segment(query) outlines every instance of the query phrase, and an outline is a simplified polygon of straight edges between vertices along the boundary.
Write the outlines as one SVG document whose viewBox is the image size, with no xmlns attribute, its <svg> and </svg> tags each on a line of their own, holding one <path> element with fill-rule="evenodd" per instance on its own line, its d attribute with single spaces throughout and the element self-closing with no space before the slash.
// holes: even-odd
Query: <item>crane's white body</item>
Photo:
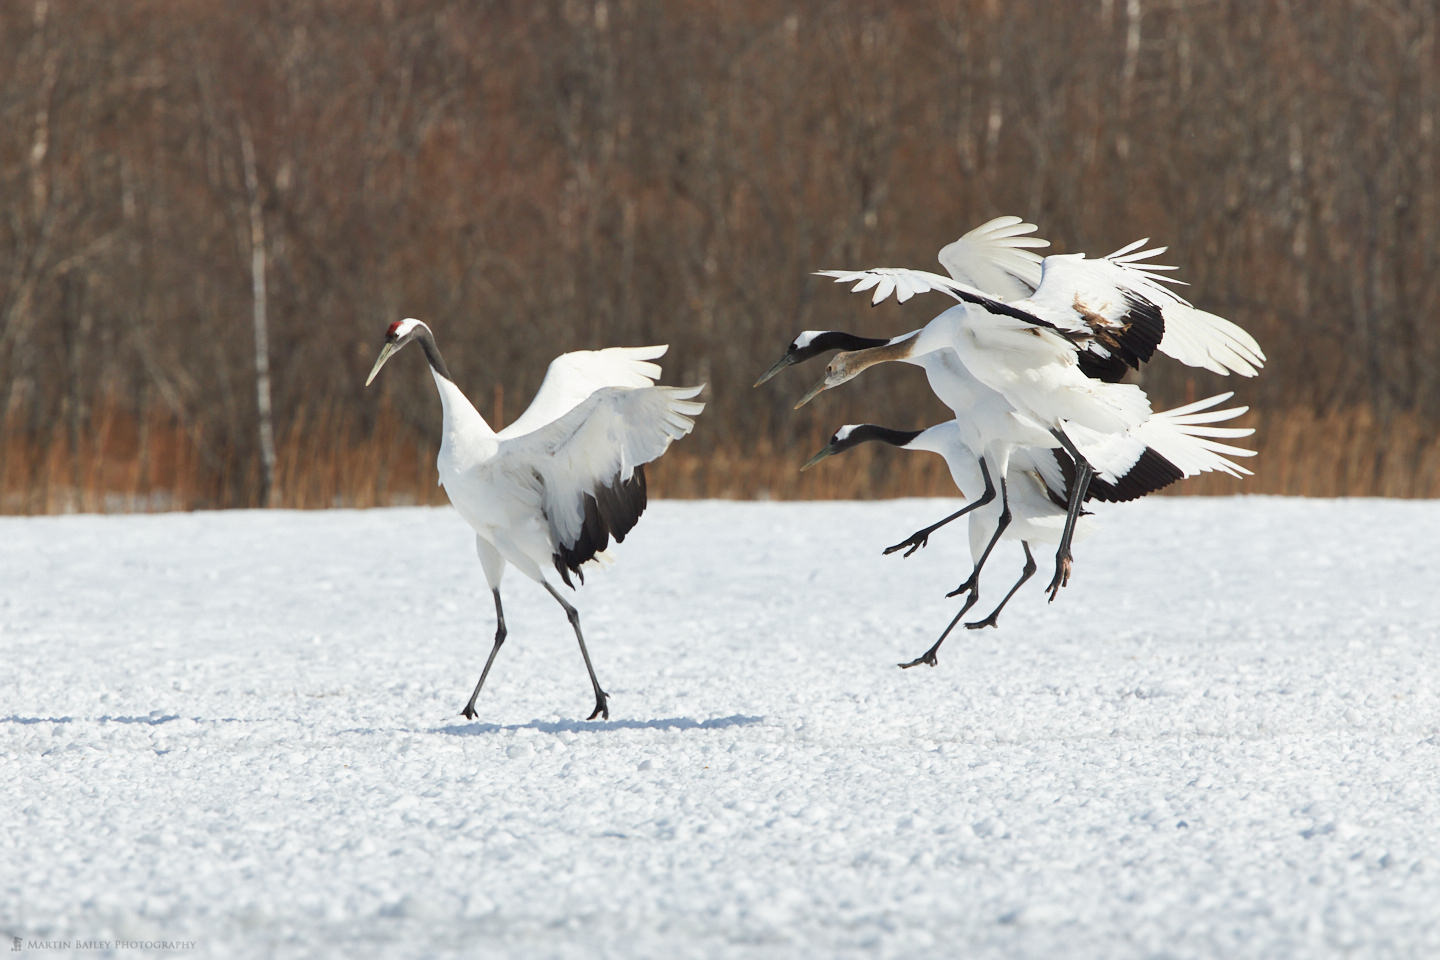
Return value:
<svg viewBox="0 0 1440 960">
<path fill-rule="evenodd" d="M 1042 449 L 1020 447 L 1011 456 L 1006 477 L 1012 520 L 1002 534 L 1002 539 L 1041 543 L 1059 543 L 1067 510 L 1050 498 L 1040 461 L 1053 465 L 1055 459 Z M 901 449 L 932 452 L 942 457 L 958 490 L 967 497 L 975 497 L 985 486 L 978 460 L 959 420 L 950 420 L 928 428 Z M 1003 507 L 998 497 L 967 513 L 971 556 L 978 559 L 994 533 Z M 1079 539 L 1093 532 L 1095 518 L 1088 514 L 1081 517 L 1076 526 L 1075 537 Z M 1064 482 L 1061 477 L 1059 489 L 1063 494 Z"/>
<path fill-rule="evenodd" d="M 551 365 L 534 402 L 513 424 L 496 433 L 453 382 L 431 368 L 443 409 L 442 441 L 437 460 L 439 479 L 454 507 L 476 532 L 478 552 L 490 587 L 499 587 L 506 563 L 541 584 L 561 544 L 573 543 L 583 524 L 583 498 L 608 484 L 629 479 L 635 468 L 659 457 L 672 441 L 689 433 L 704 404 L 690 400 L 701 388 L 654 387 L 660 368 L 648 360 L 663 355 L 665 346 L 575 352 L 559 356 Z"/>
</svg>

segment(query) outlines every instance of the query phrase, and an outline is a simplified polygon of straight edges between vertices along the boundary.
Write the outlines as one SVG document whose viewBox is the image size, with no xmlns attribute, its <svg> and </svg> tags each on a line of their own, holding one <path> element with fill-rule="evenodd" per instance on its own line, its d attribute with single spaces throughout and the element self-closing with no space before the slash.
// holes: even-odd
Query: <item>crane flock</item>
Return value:
<svg viewBox="0 0 1440 960">
<path fill-rule="evenodd" d="M 1035 253 L 1049 243 L 1018 217 L 999 217 L 970 231 L 938 253 L 947 275 L 902 268 L 818 271 L 879 303 L 894 295 L 901 304 L 922 293 L 941 293 L 954 303 L 917 329 L 891 338 L 869 338 L 838 330 L 802 331 L 756 383 L 757 388 L 788 367 L 832 353 L 823 378 L 796 403 L 797 408 L 875 366 L 894 361 L 922 368 L 934 395 L 954 413 L 953 419 L 919 429 L 897 429 L 870 423 L 846 424 L 801 469 L 867 442 L 941 455 L 966 505 L 883 550 L 910 556 L 948 523 L 966 517 L 972 561 L 969 575 L 947 596 L 965 599 L 931 649 L 901 666 L 936 665 L 939 647 L 979 600 L 981 572 L 1001 540 L 1019 541 L 1025 559 L 1019 576 L 988 615 L 964 625 L 972 630 L 997 625 L 1000 613 L 1038 569 L 1030 544 L 1055 544 L 1055 567 L 1047 592 L 1052 602 L 1072 576 L 1072 544 L 1093 532 L 1086 502 L 1126 502 L 1205 471 L 1249 474 L 1237 461 L 1254 453 L 1226 442 L 1254 431 L 1224 424 L 1245 413 L 1246 407 L 1224 407 L 1229 391 L 1158 413 L 1141 387 L 1122 378 L 1160 354 L 1216 373 L 1255 376 L 1265 359 L 1256 341 L 1232 322 L 1197 309 L 1167 286 L 1170 267 L 1152 262 L 1163 250 L 1139 240 L 1103 258 Z M 455 509 L 475 531 L 475 548 L 495 605 L 496 631 L 488 657 L 462 715 L 473 720 L 477 700 L 507 635 L 499 585 L 509 565 L 541 586 L 560 604 L 573 628 L 595 697 L 590 719 L 609 717 L 608 698 L 597 679 L 575 608 L 546 577 L 551 568 L 567 588 L 634 528 L 648 501 L 644 468 L 693 429 L 702 387 L 657 386 L 665 345 L 574 351 L 554 358 L 530 407 L 508 427 L 494 431 L 454 383 L 427 324 L 410 317 L 390 324 L 367 387 L 391 357 L 412 342 L 421 345 L 443 408 L 438 477 Z"/>
<path fill-rule="evenodd" d="M 969 595 L 931 649 L 901 667 L 935 663 L 939 647 L 979 598 L 982 569 L 1001 538 L 1019 539 L 1026 559 L 1020 578 L 989 616 L 965 625 L 971 629 L 997 625 L 1000 611 L 1035 571 L 1030 542 L 1056 542 L 1054 574 L 1046 590 L 1052 602 L 1069 581 L 1073 566 L 1072 546 L 1089 500 L 1129 501 L 1201 472 L 1221 471 L 1238 477 L 1249 472 L 1233 459 L 1254 453 L 1221 441 L 1250 435 L 1249 428 L 1215 426 L 1244 414 L 1246 407 L 1214 409 L 1233 394 L 1220 394 L 1170 411 L 1154 412 L 1142 387 L 1121 379 L 1159 353 L 1211 372 L 1254 377 L 1265 360 L 1257 342 L 1236 324 L 1196 308 L 1164 284 L 1173 267 L 1152 263 L 1166 248 L 1146 248 L 1142 239 L 1098 260 L 1075 254 L 1041 257 L 1033 251 L 1049 243 L 1032 235 L 1037 228 L 1017 217 L 1000 217 L 972 230 L 939 252 L 948 276 L 905 268 L 817 271 L 881 303 L 893 294 L 901 304 L 922 293 L 943 292 L 956 302 L 918 329 L 886 340 L 859 337 L 842 331 L 803 331 L 756 383 L 757 387 L 787 367 L 838 349 L 822 378 L 796 403 L 797 408 L 883 362 L 898 361 L 923 368 L 934 395 L 954 412 L 953 420 L 914 432 L 863 424 L 843 426 L 807 465 L 866 441 L 942 454 L 958 490 L 975 497 L 968 505 L 883 551 L 913 553 L 945 524 L 968 514 L 972 564 L 969 576 L 947 596 Z"/>
</svg>

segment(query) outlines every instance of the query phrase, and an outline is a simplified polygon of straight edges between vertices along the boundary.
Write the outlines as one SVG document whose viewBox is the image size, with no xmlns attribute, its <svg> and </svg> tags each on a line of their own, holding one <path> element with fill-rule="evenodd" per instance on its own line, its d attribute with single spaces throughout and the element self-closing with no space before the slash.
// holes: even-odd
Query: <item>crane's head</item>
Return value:
<svg viewBox="0 0 1440 960">
<path fill-rule="evenodd" d="M 918 331 L 889 340 L 869 341 L 869 345 L 859 349 L 853 348 L 846 349 L 832 357 L 827 367 L 824 378 L 810 389 L 795 405 L 795 409 L 799 409 L 822 392 L 844 383 L 858 375 L 867 368 L 877 363 L 904 359 L 910 356 L 918 337 Z"/>
<path fill-rule="evenodd" d="M 410 342 L 425 333 L 429 333 L 428 327 L 421 321 L 410 317 L 390 324 L 380 353 L 365 383 L 366 387 L 370 385 L 389 358 Z"/>
<path fill-rule="evenodd" d="M 869 351 L 843 351 L 834 356 L 827 366 L 824 377 L 807 392 L 795 405 L 795 409 L 802 407 L 824 391 L 840 385 L 853 378 L 872 362 L 864 355 Z"/>
<path fill-rule="evenodd" d="M 787 348 L 785 354 L 768 369 L 755 383 L 756 388 L 788 366 L 806 361 L 832 350 L 856 350 L 884 344 L 885 340 L 858 336 L 841 331 L 822 331 L 806 330 L 797 335 Z"/>
<path fill-rule="evenodd" d="M 847 424 L 838 429 L 831 437 L 828 444 L 807 461 L 800 469 L 804 471 L 830 456 L 835 455 L 867 441 L 877 441 L 900 447 L 904 447 L 916 438 L 922 431 L 909 431 L 897 430 L 873 424 Z"/>
</svg>

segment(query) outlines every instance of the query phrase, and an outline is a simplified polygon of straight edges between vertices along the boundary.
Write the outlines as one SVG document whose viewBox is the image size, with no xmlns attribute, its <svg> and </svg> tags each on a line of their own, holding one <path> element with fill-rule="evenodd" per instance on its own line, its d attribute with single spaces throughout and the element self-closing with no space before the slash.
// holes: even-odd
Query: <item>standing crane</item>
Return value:
<svg viewBox="0 0 1440 960">
<path fill-rule="evenodd" d="M 546 589 L 564 610 L 576 636 L 596 701 L 589 719 L 609 718 L 608 697 L 598 682 L 581 630 L 579 613 L 544 576 L 550 566 L 573 590 L 572 573 L 584 581 L 583 564 L 605 558 L 610 539 L 622 542 L 648 503 L 643 466 L 661 456 L 673 441 L 687 435 L 705 404 L 693 399 L 704 387 L 656 386 L 661 368 L 652 361 L 666 353 L 667 345 L 569 352 L 554 358 L 529 408 L 507 428 L 494 432 L 452 379 L 427 324 L 409 317 L 390 324 L 379 355 L 366 381 L 367 387 L 390 358 L 413 341 L 422 347 L 442 403 L 442 439 L 437 461 L 439 480 L 454 507 L 474 530 L 476 550 L 494 600 L 497 626 L 492 648 L 462 716 L 474 719 L 476 701 L 507 634 L 500 591 L 501 578 L 508 564 Z"/>
</svg>

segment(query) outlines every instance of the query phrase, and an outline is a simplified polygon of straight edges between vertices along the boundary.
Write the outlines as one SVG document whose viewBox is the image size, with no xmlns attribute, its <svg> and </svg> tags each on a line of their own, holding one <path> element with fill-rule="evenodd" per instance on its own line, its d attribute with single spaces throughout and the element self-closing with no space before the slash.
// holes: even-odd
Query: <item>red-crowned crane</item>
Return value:
<svg viewBox="0 0 1440 960">
<path fill-rule="evenodd" d="M 582 564 L 602 557 L 611 537 L 619 543 L 634 526 L 648 503 L 643 465 L 660 457 L 673 441 L 688 434 L 704 404 L 693 399 L 704 387 L 656 386 L 661 367 L 651 361 L 666 353 L 666 345 L 570 352 L 554 358 L 530 407 L 508 427 L 495 432 L 452 380 L 427 324 L 409 317 L 389 325 L 383 347 L 365 383 L 368 387 L 391 356 L 413 341 L 422 347 L 442 403 L 442 439 L 437 461 L 439 480 L 457 511 L 476 532 L 475 546 L 496 607 L 497 626 L 493 647 L 462 716 L 473 720 L 476 700 L 507 634 L 500 592 L 501 579 L 508 564 L 545 588 L 564 610 L 575 633 L 596 700 L 590 719 L 609 717 L 608 697 L 598 682 L 582 634 L 578 612 L 544 576 L 549 567 L 570 587 L 572 572 L 583 580 Z"/>
</svg>

